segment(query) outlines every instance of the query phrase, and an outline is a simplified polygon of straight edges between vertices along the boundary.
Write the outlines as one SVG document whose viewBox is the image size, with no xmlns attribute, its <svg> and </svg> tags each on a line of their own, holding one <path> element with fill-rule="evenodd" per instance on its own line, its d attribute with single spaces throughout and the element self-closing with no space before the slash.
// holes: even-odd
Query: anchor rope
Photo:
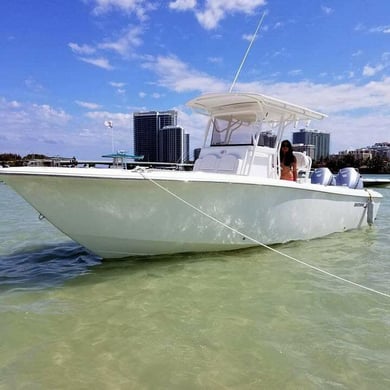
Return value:
<svg viewBox="0 0 390 390">
<path fill-rule="evenodd" d="M 275 253 L 291 260 L 311 269 L 346 283 L 373 293 L 390 298 L 390 294 L 382 292 L 350 280 L 327 271 L 287 254 L 269 246 L 250 236 L 240 231 L 209 214 L 187 201 L 154 180 L 144 174 L 145 169 L 137 166 L 133 171 L 137 172 L 145 179 L 149 181 L 162 190 L 178 200 L 189 207 L 213 221 L 236 233 L 260 246 L 265 248 Z"/>
</svg>

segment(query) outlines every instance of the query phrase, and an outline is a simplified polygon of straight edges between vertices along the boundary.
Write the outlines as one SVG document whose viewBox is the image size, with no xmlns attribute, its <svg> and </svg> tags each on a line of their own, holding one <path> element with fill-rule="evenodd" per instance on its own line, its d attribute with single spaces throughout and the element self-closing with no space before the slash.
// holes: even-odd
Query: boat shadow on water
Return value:
<svg viewBox="0 0 390 390">
<path fill-rule="evenodd" d="M 68 280 L 75 278 L 90 272 L 90 268 L 102 262 L 100 258 L 91 254 L 81 246 L 73 242 L 67 242 L 31 248 L 24 248 L 9 254 L 0 256 L 0 292 L 18 289 L 41 289 L 53 287 L 58 287 Z"/>
<path fill-rule="evenodd" d="M 24 248 L 6 255 L 0 255 L 0 293 L 12 290 L 39 290 L 49 288 L 58 288 L 72 280 L 72 284 L 98 283 L 102 279 L 109 279 L 125 272 L 129 274 L 140 272 L 145 272 L 150 276 L 158 276 L 161 270 L 164 274 L 167 268 L 172 273 L 192 263 L 206 262 L 225 262 L 238 257 L 253 256 L 254 251 L 258 254 L 266 250 L 259 247 L 230 251 L 194 253 L 187 253 L 147 256 L 135 256 L 119 259 L 103 259 L 91 253 L 83 247 L 73 242 L 67 242 L 37 247 Z"/>
<path fill-rule="evenodd" d="M 203 263 L 202 268 L 214 267 L 216 270 L 215 263 L 244 262 L 257 262 L 261 259 L 262 267 L 271 269 L 282 266 L 286 268 L 292 268 L 291 272 L 303 272 L 302 265 L 291 267 L 291 259 L 284 258 L 283 252 L 288 256 L 295 256 L 299 258 L 321 266 L 326 266 L 330 269 L 337 264 L 345 263 L 345 269 L 350 268 L 351 260 L 356 259 L 356 254 L 352 247 L 360 253 L 363 247 L 367 249 L 375 242 L 377 234 L 373 228 L 368 227 L 363 229 L 349 232 L 337 233 L 315 240 L 297 241 L 274 245 L 270 248 L 259 246 L 230 251 L 170 254 L 149 256 L 135 256 L 119 259 L 103 259 L 93 254 L 83 247 L 71 241 L 42 246 L 26 247 L 12 253 L 0 256 L 0 292 L 15 290 L 38 290 L 84 284 L 95 284 L 112 279 L 116 279 L 119 275 L 143 273 L 149 277 L 164 277 L 168 274 L 179 272 L 186 267 L 192 267 L 197 264 Z M 326 265 L 321 261 L 315 261 L 320 253 L 327 253 L 333 261 L 326 260 Z M 351 250 L 350 256 L 345 255 L 346 239 Z"/>
<path fill-rule="evenodd" d="M 129 274 L 140 272 L 155 273 L 156 276 L 159 270 L 168 270 L 172 272 L 179 270 L 188 265 L 205 262 L 222 263 L 238 257 L 244 257 L 246 253 L 253 253 L 253 249 L 259 251 L 264 250 L 260 247 L 255 248 L 251 248 L 234 250 L 232 251 L 206 252 L 188 252 L 182 253 L 140 256 L 132 256 L 120 259 L 116 258 L 111 258 L 102 259 L 100 263 L 93 267 L 93 272 L 94 276 L 101 276 L 104 278 L 125 272 Z"/>
</svg>

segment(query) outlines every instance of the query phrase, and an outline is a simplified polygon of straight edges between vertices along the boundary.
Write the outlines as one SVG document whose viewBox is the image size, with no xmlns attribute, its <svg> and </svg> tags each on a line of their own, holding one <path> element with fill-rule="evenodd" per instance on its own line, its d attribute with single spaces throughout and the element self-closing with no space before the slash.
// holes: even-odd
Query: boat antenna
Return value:
<svg viewBox="0 0 390 390">
<path fill-rule="evenodd" d="M 258 24 L 255 32 L 252 37 L 252 38 L 248 47 L 241 63 L 236 74 L 233 82 L 229 90 L 229 93 L 231 93 L 235 85 L 242 68 L 245 62 L 253 43 L 261 26 L 266 13 L 267 12 L 264 12 Z"/>
</svg>

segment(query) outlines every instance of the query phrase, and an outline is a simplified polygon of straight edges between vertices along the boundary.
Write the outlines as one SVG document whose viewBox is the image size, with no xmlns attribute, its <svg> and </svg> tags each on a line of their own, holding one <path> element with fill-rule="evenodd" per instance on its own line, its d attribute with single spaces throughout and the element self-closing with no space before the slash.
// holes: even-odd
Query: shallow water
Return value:
<svg viewBox="0 0 390 390">
<path fill-rule="evenodd" d="M 326 275 L 264 248 L 225 253 L 192 254 L 103 261 L 64 236 L 44 220 L 7 186 L 0 184 L 0 383 L 2 389 L 125 389 L 390 389 L 390 299 Z M 374 227 L 333 235 L 320 239 L 277 246 L 273 247 L 290 256 L 367 287 L 390 294 L 390 188 L 376 189 L 385 196 Z"/>
</svg>

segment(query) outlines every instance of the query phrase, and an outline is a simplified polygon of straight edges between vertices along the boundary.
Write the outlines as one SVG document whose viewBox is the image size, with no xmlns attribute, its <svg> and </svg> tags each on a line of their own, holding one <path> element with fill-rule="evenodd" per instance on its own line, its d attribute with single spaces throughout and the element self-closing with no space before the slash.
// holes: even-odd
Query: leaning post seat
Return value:
<svg viewBox="0 0 390 390">
<path fill-rule="evenodd" d="M 342 186 L 346 186 L 350 188 L 357 189 L 362 189 L 363 187 L 363 181 L 361 176 L 358 171 L 354 168 L 350 167 L 346 167 L 339 170 L 338 174 L 336 176 L 336 185 Z"/>
<path fill-rule="evenodd" d="M 325 167 L 323 167 L 315 169 L 311 176 L 311 183 L 314 184 L 319 184 L 327 186 L 330 185 L 335 185 L 335 179 L 332 173 L 329 169 Z"/>
<path fill-rule="evenodd" d="M 306 153 L 298 152 L 293 151 L 293 153 L 296 159 L 298 177 L 303 177 L 304 179 L 308 179 L 310 175 L 311 165 L 312 165 L 312 161 L 311 157 L 307 156 Z"/>
</svg>

